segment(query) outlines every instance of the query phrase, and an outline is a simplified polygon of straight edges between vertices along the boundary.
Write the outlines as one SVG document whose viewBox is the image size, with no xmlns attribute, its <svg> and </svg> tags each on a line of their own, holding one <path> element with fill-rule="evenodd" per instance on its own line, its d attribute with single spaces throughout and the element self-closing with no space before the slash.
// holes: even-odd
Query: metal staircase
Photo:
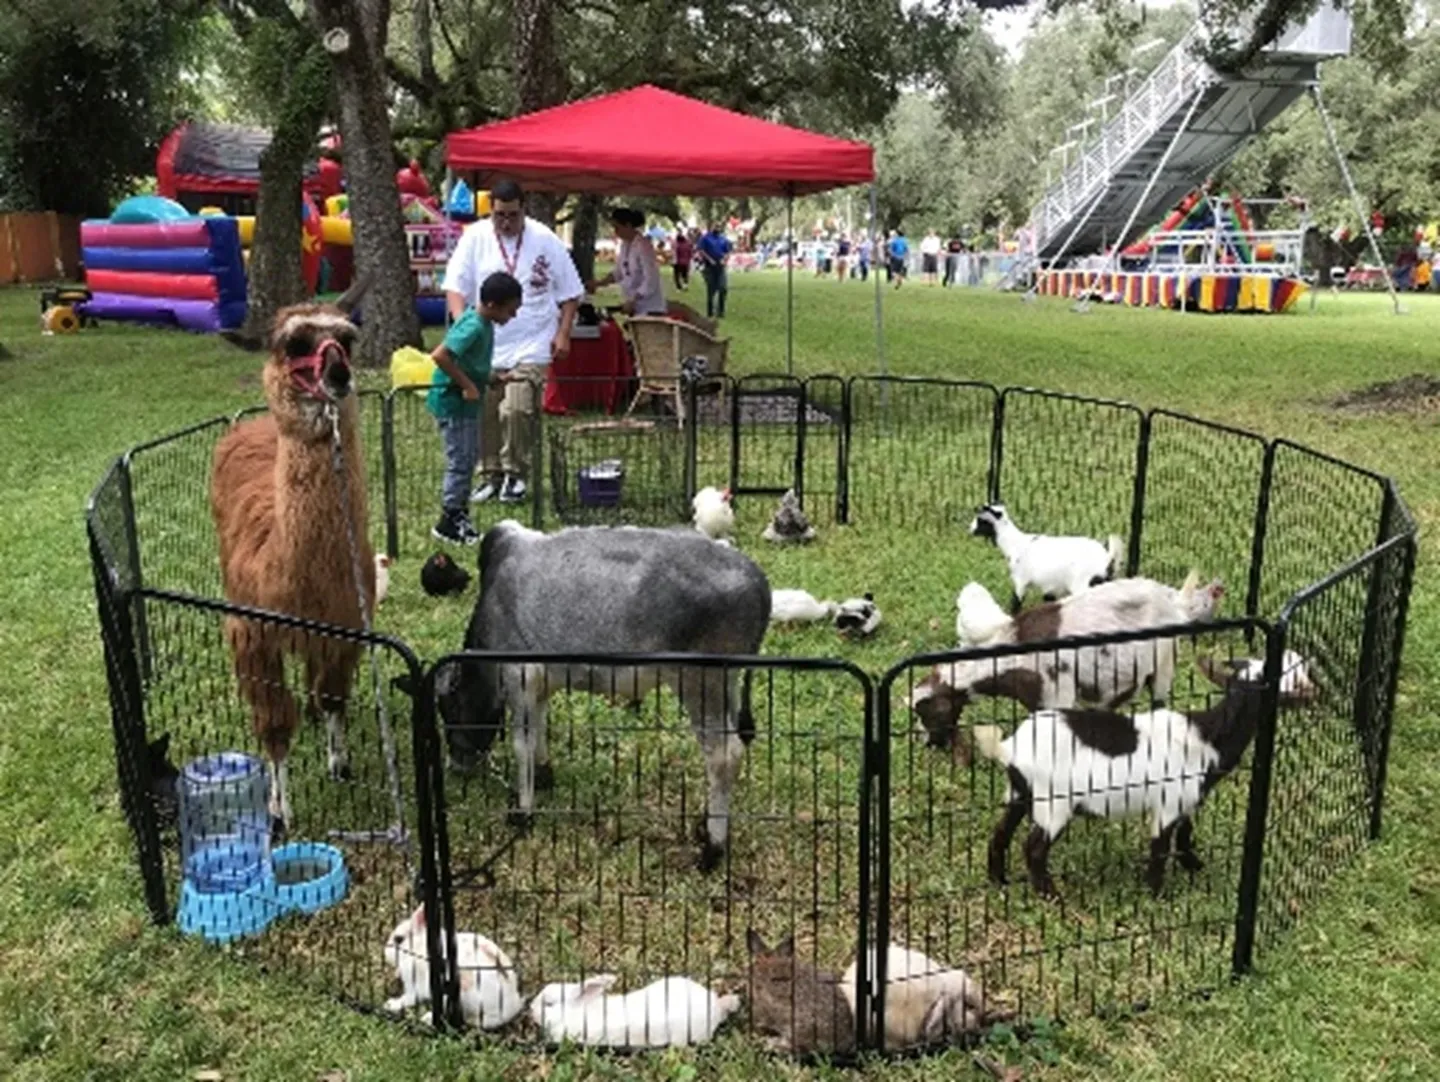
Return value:
<svg viewBox="0 0 1440 1082">
<path fill-rule="evenodd" d="M 1086 255 L 1126 243 L 1235 155 L 1255 135 L 1317 81 L 1320 61 L 1350 52 L 1351 21 L 1349 11 L 1324 4 L 1307 22 L 1291 27 L 1241 76 L 1222 76 L 1198 56 L 1207 32 L 1197 23 L 1128 96 L 1119 112 L 1078 148 L 1061 175 L 1032 210 L 1030 225 L 1036 258 L 1048 264 L 1064 256 Z"/>
</svg>

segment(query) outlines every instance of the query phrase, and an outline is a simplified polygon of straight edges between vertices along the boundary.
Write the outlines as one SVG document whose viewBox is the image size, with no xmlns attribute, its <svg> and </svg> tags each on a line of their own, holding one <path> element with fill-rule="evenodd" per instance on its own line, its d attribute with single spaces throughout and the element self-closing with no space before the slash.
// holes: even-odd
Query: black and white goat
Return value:
<svg viewBox="0 0 1440 1082">
<path fill-rule="evenodd" d="M 992 882 L 1005 884 L 1008 847 L 1021 822 L 1028 816 L 1034 824 L 1024 846 L 1031 885 L 1042 896 L 1056 893 L 1048 865 L 1049 850 L 1077 813 L 1110 819 L 1149 816 L 1152 824 L 1150 856 L 1145 878 L 1153 893 L 1161 891 L 1172 844 L 1182 867 L 1195 873 L 1203 864 L 1194 851 L 1192 817 L 1213 787 L 1236 768 L 1257 730 L 1265 704 L 1264 662 L 1251 660 L 1227 677 L 1209 657 L 1199 656 L 1196 665 L 1226 693 L 1208 709 L 1186 712 L 1159 709 L 1130 716 L 1104 710 L 1047 710 L 1031 714 L 1008 739 L 998 726 L 978 726 L 974 734 L 979 753 L 1004 765 L 1009 779 L 1008 805 L 994 829 L 987 861 Z M 1278 691 L 1280 703 L 1306 702 L 1316 694 L 1304 661 L 1289 651 Z"/>
<path fill-rule="evenodd" d="M 444 666 L 436 678 L 437 704 L 445 725 L 452 766 L 471 770 L 504 726 L 505 708 L 509 705 L 518 777 L 516 816 L 523 823 L 533 811 L 535 789 L 553 786 L 546 735 L 546 707 L 552 692 L 591 691 L 621 701 L 637 701 L 662 682 L 674 689 L 685 709 L 703 753 L 708 786 L 706 814 L 699 826 L 702 868 L 710 869 L 720 860 L 727 842 L 730 796 L 755 725 L 749 707 L 749 680 L 726 668 L 660 664 L 585 665 L 586 654 L 757 654 L 768 626 L 772 596 L 764 571 L 736 549 L 718 546 L 696 531 L 629 528 L 574 528 L 548 536 L 506 519 L 485 533 L 479 551 L 481 589 L 463 644 L 467 650 L 578 655 L 572 663 L 487 662 L 463 659 Z"/>
<path fill-rule="evenodd" d="M 954 747 L 960 713 L 975 696 L 1004 696 L 1021 702 L 1028 710 L 1070 708 L 1082 702 L 1111 709 L 1129 700 L 1141 686 L 1149 686 L 1154 705 L 1163 705 L 1172 687 L 1177 646 L 1173 638 L 1100 644 L 1059 651 L 1039 651 L 996 658 L 979 658 L 939 664 L 912 689 L 909 703 L 926 729 L 931 746 Z M 1214 616 L 1224 589 L 1218 578 L 1202 588 L 1194 571 L 1179 589 L 1150 579 L 1132 578 L 1107 582 L 1058 602 L 1046 603 L 1011 617 L 1004 614 L 980 585 L 972 583 L 961 592 L 962 611 L 967 600 L 988 614 L 974 619 L 980 640 L 966 645 L 1039 644 L 1061 638 L 1121 633 L 1206 620 Z"/>
<path fill-rule="evenodd" d="M 1110 580 L 1124 555 L 1124 541 L 1117 535 L 1110 535 L 1107 545 L 1088 537 L 1031 534 L 1020 531 L 1001 503 L 978 507 L 969 533 L 992 541 L 1006 558 L 1013 587 L 1012 611 L 1018 611 L 1029 588 L 1033 587 L 1041 591 L 1047 601 L 1077 594 L 1090 587 Z"/>
</svg>

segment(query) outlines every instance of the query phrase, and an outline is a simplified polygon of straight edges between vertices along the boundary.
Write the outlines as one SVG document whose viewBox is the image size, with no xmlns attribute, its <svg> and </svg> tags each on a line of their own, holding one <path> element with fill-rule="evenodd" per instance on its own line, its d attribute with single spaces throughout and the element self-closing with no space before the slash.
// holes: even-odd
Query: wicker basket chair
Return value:
<svg viewBox="0 0 1440 1082">
<path fill-rule="evenodd" d="M 724 376 L 730 339 L 714 337 L 688 323 L 659 316 L 634 316 L 628 322 L 630 336 L 635 350 L 638 388 L 625 415 L 632 413 L 644 395 L 653 399 L 671 396 L 674 400 L 677 417 L 683 424 L 685 418 L 685 398 L 682 379 L 682 359 L 702 355 L 706 360 L 706 377 Z M 724 379 L 701 380 L 699 389 L 723 395 Z"/>
</svg>

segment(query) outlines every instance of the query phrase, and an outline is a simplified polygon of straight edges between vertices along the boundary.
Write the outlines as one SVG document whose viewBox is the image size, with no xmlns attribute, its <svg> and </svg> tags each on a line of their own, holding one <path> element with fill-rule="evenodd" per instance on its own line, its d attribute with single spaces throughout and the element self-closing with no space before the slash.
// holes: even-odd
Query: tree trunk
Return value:
<svg viewBox="0 0 1440 1082">
<path fill-rule="evenodd" d="M 291 83 L 271 142 L 262 155 L 255 229 L 248 272 L 248 302 L 246 319 L 241 336 L 247 345 L 267 343 L 275 313 L 283 307 L 302 301 L 308 295 L 301 272 L 302 190 L 304 166 L 315 151 L 317 133 L 325 118 L 329 102 L 327 61 L 317 46 L 312 46 L 296 61 L 296 76 Z"/>
<path fill-rule="evenodd" d="M 422 344 L 414 302 L 414 287 L 395 171 L 384 62 L 390 7 L 388 0 L 311 0 L 311 7 L 330 56 L 342 136 L 350 215 L 354 227 L 356 275 L 367 279 L 369 288 L 362 301 L 363 330 L 357 361 L 364 366 L 384 366 L 397 347 Z"/>
<path fill-rule="evenodd" d="M 586 195 L 579 198 L 572 224 L 572 259 L 582 281 L 588 281 L 595 276 L 596 241 L 598 236 L 600 200 L 599 195 Z"/>
<path fill-rule="evenodd" d="M 514 0 L 513 51 L 512 63 L 520 113 L 524 114 L 557 105 L 565 100 L 568 84 L 558 58 L 554 21 L 554 0 Z M 527 199 L 527 214 L 551 227 L 565 198 L 564 194 L 534 193 Z"/>
</svg>

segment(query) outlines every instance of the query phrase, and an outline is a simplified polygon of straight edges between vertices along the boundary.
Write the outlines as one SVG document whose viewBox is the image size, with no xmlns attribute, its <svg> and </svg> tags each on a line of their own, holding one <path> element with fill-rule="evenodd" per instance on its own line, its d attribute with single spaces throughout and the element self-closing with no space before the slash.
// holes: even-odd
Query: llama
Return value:
<svg viewBox="0 0 1440 1082">
<path fill-rule="evenodd" d="M 270 354 L 262 370 L 268 414 L 236 424 L 216 444 L 211 481 L 211 508 L 218 536 L 224 594 L 230 602 L 351 629 L 367 629 L 374 609 L 376 565 L 366 526 L 366 488 L 358 429 L 358 408 L 348 360 L 358 332 L 346 315 L 364 287 L 360 283 L 333 305 L 298 305 L 281 310 L 275 320 Z M 251 709 L 253 730 L 271 764 L 269 810 L 275 834 L 283 835 L 292 821 L 285 762 L 300 719 L 299 705 L 285 683 L 285 657 L 294 655 L 304 666 L 308 716 L 326 720 L 329 775 L 339 781 L 350 776 L 342 718 L 361 647 L 354 641 L 233 615 L 224 624 L 241 694 Z M 338 431 L 344 478 L 338 475 L 333 439 Z"/>
</svg>

